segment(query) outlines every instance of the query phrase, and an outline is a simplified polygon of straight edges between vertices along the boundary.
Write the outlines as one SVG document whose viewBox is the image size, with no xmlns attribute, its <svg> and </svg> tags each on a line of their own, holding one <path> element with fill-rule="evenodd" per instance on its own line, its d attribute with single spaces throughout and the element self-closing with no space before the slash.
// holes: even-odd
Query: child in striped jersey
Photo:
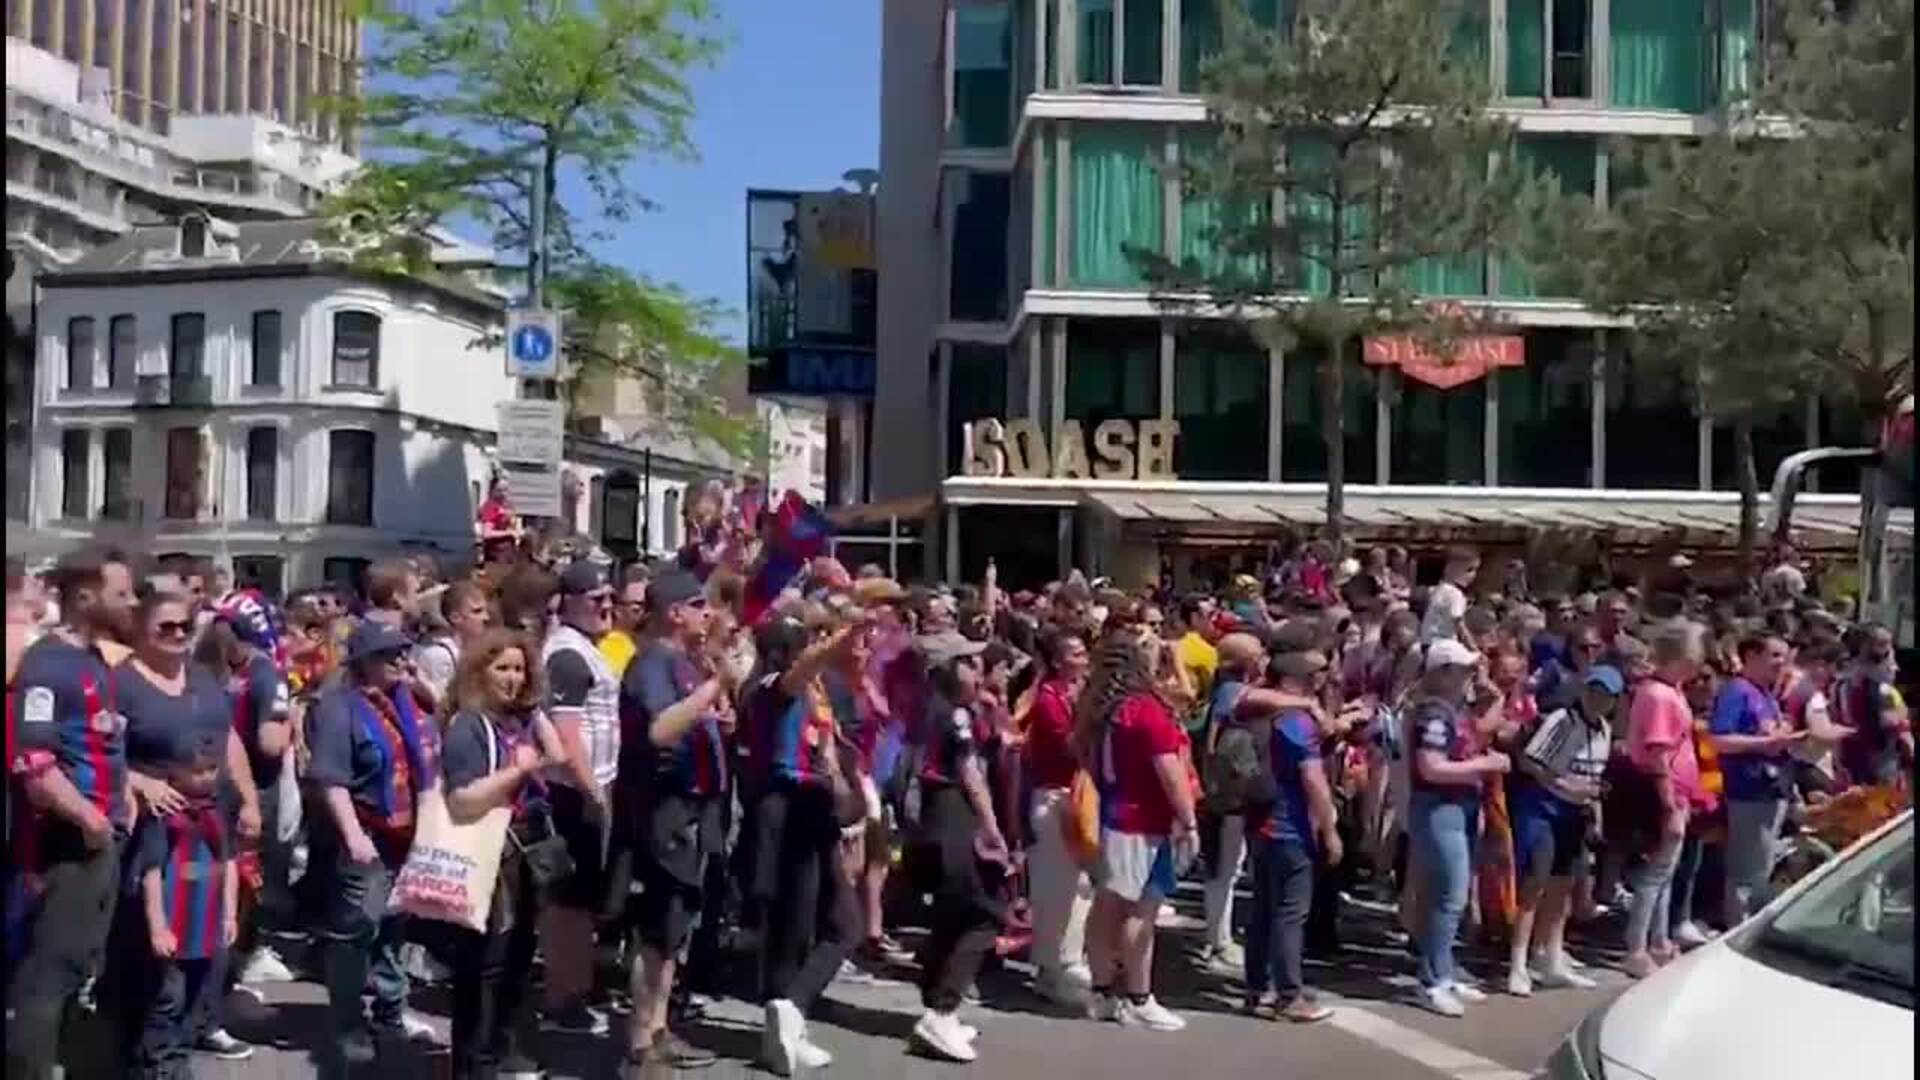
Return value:
<svg viewBox="0 0 1920 1080">
<path fill-rule="evenodd" d="M 211 1021 L 222 983 L 221 972 L 237 926 L 237 885 L 232 846 L 216 801 L 223 744 L 201 735 L 178 746 L 168 769 L 168 783 L 188 800 L 185 808 L 162 819 L 143 815 L 133 833 L 129 881 L 138 886 L 138 909 L 127 914 L 145 928 L 143 935 L 129 932 L 124 938 L 130 952 L 145 946 L 145 957 L 125 957 L 143 976 L 134 984 L 135 1005 L 125 1018 L 125 1046 L 141 1077 L 187 1079 L 196 1038 Z"/>
</svg>

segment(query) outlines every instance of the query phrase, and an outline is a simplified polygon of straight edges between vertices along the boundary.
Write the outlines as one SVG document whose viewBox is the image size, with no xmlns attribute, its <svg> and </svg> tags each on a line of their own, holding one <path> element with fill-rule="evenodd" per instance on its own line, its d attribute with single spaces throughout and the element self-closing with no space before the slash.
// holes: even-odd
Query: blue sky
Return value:
<svg viewBox="0 0 1920 1080">
<path fill-rule="evenodd" d="M 847 168 L 878 168 L 880 0 L 717 0 L 730 45 L 714 69 L 695 72 L 691 80 L 697 111 L 692 134 L 700 159 L 690 163 L 636 163 L 627 174 L 635 190 L 660 205 L 654 211 L 633 216 L 600 251 L 603 257 L 660 280 L 677 283 L 694 295 L 716 299 L 739 315 L 745 306 L 745 190 L 752 187 L 804 190 L 836 187 Z M 727 328 L 736 334 L 741 322 L 735 317 Z"/>
</svg>

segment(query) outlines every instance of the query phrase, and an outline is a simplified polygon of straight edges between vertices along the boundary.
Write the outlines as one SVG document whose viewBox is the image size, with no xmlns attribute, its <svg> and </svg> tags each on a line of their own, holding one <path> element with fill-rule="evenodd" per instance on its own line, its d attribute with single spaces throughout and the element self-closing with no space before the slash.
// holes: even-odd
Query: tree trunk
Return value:
<svg viewBox="0 0 1920 1080">
<path fill-rule="evenodd" d="M 1736 462 L 1736 476 L 1740 498 L 1737 549 L 1737 573 L 1742 581 L 1754 581 L 1754 560 L 1758 522 L 1758 501 L 1759 487 L 1751 417 L 1743 416 L 1734 423 L 1733 434 Z"/>
</svg>

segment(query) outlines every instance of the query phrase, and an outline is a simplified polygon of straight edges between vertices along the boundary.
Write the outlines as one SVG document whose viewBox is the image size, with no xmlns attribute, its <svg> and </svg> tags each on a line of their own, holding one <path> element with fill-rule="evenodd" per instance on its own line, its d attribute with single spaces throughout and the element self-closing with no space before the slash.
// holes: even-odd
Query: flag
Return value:
<svg viewBox="0 0 1920 1080">
<path fill-rule="evenodd" d="M 771 516 L 764 518 L 765 532 L 759 564 L 748 581 L 741 619 L 748 625 L 755 625 L 778 598 L 780 594 L 806 567 L 811 560 L 825 550 L 832 535 L 832 528 L 823 515 L 796 492 L 789 491 Z"/>
</svg>

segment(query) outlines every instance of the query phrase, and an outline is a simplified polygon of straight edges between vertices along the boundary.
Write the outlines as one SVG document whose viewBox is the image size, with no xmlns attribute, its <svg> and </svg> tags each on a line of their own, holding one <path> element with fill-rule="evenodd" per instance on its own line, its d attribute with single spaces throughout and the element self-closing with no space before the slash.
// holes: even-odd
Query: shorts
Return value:
<svg viewBox="0 0 1920 1080">
<path fill-rule="evenodd" d="M 1587 859 L 1586 820 L 1583 814 L 1530 812 L 1514 816 L 1513 825 L 1516 881 L 1539 883 L 1551 878 L 1571 878 Z"/>
<path fill-rule="evenodd" d="M 1131 903 L 1151 899 L 1156 901 L 1171 896 L 1176 887 L 1172 846 L 1170 838 L 1127 833 L 1103 829 L 1099 857 L 1093 869 L 1094 885 Z"/>
<path fill-rule="evenodd" d="M 603 917 L 610 913 L 609 834 L 607 822 L 592 820 L 585 796 L 576 789 L 559 783 L 549 784 L 548 797 L 554 831 L 563 840 L 573 864 L 573 872 L 550 888 L 548 898 L 550 903 L 566 909 L 589 912 Z"/>
<path fill-rule="evenodd" d="M 883 867 L 891 864 L 894 838 L 890 811 L 883 810 L 882 816 L 879 820 L 867 819 L 863 842 L 863 854 L 866 867 Z"/>
<path fill-rule="evenodd" d="M 681 956 L 699 925 L 703 908 L 704 889 L 684 882 L 656 867 L 649 867 L 641 871 L 636 883 L 639 893 L 630 898 L 627 908 L 632 937 L 638 943 L 669 957 Z"/>
</svg>

